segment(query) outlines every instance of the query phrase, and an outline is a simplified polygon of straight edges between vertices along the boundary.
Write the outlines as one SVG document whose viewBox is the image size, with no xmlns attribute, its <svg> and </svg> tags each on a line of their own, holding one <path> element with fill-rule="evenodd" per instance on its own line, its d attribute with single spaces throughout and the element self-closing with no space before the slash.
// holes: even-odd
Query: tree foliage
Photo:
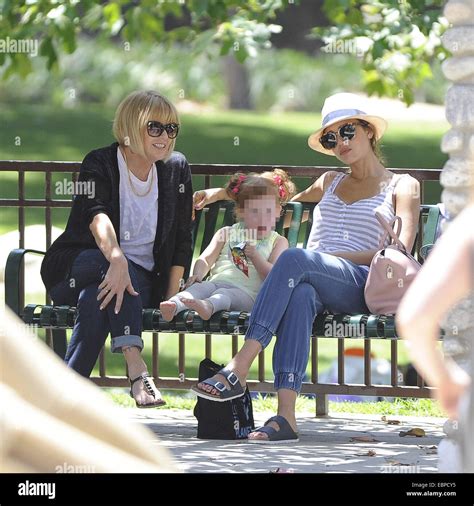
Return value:
<svg viewBox="0 0 474 506">
<path fill-rule="evenodd" d="M 210 44 L 219 44 L 223 55 L 233 50 L 237 59 L 242 62 L 249 56 L 253 56 L 259 47 L 268 47 L 271 34 L 280 31 L 281 27 L 270 23 L 277 10 L 284 8 L 289 2 L 285 0 L 249 0 L 245 2 L 232 0 L 144 0 L 137 2 L 118 0 L 106 2 L 98 0 L 0 0 L 0 38 L 14 40 L 35 39 L 39 41 L 39 54 L 46 59 L 47 68 L 51 70 L 57 66 L 61 52 L 70 54 L 76 50 L 80 33 L 96 37 L 120 40 L 126 48 L 137 41 L 169 43 L 180 42 L 192 45 L 194 51 L 201 52 Z M 16 72 L 25 77 L 31 70 L 31 53 L 7 52 L 0 53 L 0 63 L 4 68 L 4 77 Z M 173 27 L 169 29 L 170 19 Z"/>
<path fill-rule="evenodd" d="M 361 58 L 365 88 L 369 95 L 373 94 L 400 98 L 410 105 L 414 100 L 414 92 L 425 79 L 433 77 L 430 66 L 434 59 L 442 61 L 450 54 L 441 44 L 440 37 L 448 26 L 448 22 L 442 15 L 443 0 L 387 0 L 370 2 L 358 0 L 325 0 L 323 10 L 332 24 L 330 28 L 314 28 L 313 35 L 323 38 L 329 51 L 353 52 Z"/>
<path fill-rule="evenodd" d="M 0 40 L 37 40 L 39 44 L 39 55 L 43 57 L 49 70 L 57 69 L 61 53 L 72 54 L 80 42 L 80 35 L 112 40 L 123 45 L 125 51 L 138 41 L 150 43 L 150 52 L 156 42 L 167 44 L 182 43 L 197 55 L 216 45 L 222 55 L 232 52 L 240 63 L 256 55 L 259 49 L 270 47 L 271 35 L 280 31 L 282 27 L 272 23 L 277 12 L 296 5 L 299 0 L 142 0 L 138 1 L 120 0 L 109 1 L 93 0 L 0 0 Z M 377 0 L 373 1 L 353 0 L 324 0 L 323 10 L 331 26 L 313 28 L 311 36 L 323 39 L 326 52 L 352 52 L 361 58 L 365 88 L 368 93 L 396 97 L 410 104 L 414 99 L 414 92 L 424 80 L 432 77 L 430 66 L 434 59 L 444 60 L 449 53 L 441 46 L 440 37 L 447 27 L 447 22 L 442 16 L 443 0 Z M 0 69 L 5 79 L 14 74 L 25 76 L 32 72 L 31 53 L 0 51 Z"/>
</svg>

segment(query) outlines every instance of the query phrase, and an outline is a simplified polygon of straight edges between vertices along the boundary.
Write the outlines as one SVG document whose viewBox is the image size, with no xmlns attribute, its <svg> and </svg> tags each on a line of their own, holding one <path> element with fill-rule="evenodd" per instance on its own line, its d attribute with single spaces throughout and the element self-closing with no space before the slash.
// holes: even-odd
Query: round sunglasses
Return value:
<svg viewBox="0 0 474 506">
<path fill-rule="evenodd" d="M 356 122 L 358 123 L 347 123 L 343 125 L 339 128 L 337 132 L 330 131 L 320 137 L 319 141 L 324 148 L 329 150 L 334 149 L 337 145 L 337 135 L 344 140 L 351 140 L 355 137 L 356 124 L 364 126 L 368 125 L 364 122 Z"/>
<path fill-rule="evenodd" d="M 147 126 L 147 130 L 148 134 L 152 137 L 157 137 L 161 136 L 164 131 L 166 131 L 168 138 L 172 139 L 176 138 L 179 132 L 179 125 L 175 123 L 163 124 L 157 121 L 148 121 Z"/>
</svg>

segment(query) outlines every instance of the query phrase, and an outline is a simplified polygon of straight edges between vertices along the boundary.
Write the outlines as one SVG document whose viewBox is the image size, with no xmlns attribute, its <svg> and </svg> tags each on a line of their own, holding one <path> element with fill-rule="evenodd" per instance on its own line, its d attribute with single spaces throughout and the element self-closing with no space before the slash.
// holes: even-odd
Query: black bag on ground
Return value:
<svg viewBox="0 0 474 506">
<path fill-rule="evenodd" d="M 219 439 L 228 440 L 247 439 L 248 434 L 255 428 L 254 423 L 252 404 L 250 393 L 247 387 L 244 395 L 236 399 L 224 402 L 217 402 L 198 397 L 196 405 L 194 409 L 194 415 L 198 421 L 197 437 L 203 439 Z M 225 365 L 219 365 L 209 359 L 205 359 L 200 363 L 199 370 L 199 381 L 202 381 L 216 374 Z"/>
</svg>

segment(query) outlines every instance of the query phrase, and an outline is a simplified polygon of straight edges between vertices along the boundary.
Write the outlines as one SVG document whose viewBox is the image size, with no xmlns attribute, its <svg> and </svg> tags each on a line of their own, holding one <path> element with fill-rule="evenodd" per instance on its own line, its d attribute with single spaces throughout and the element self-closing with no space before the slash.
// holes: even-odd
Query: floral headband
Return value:
<svg viewBox="0 0 474 506">
<path fill-rule="evenodd" d="M 279 195 L 281 199 L 284 199 L 286 196 L 286 190 L 283 184 L 283 180 L 282 180 L 281 176 L 275 175 L 273 178 L 273 179 L 277 186 L 278 184 L 279 191 Z"/>
<path fill-rule="evenodd" d="M 282 176 L 276 175 L 273 178 L 273 179 L 275 183 L 278 187 L 279 195 L 280 199 L 284 199 L 286 197 L 287 193 L 281 177 Z M 241 183 L 245 180 L 247 176 L 245 175 L 240 175 L 234 187 L 231 191 L 232 193 L 237 194 L 239 193 Z"/>
<path fill-rule="evenodd" d="M 240 190 L 240 186 L 242 182 L 246 179 L 246 176 L 244 175 L 240 175 L 234 187 L 231 191 L 233 192 L 231 193 L 237 194 Z"/>
</svg>

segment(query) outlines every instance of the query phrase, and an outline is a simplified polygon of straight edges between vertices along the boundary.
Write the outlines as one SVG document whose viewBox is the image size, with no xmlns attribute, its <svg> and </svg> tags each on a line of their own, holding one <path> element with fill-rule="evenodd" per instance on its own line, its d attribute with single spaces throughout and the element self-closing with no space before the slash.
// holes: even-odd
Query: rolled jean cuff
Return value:
<svg viewBox="0 0 474 506">
<path fill-rule="evenodd" d="M 261 344 L 262 348 L 266 348 L 269 344 L 273 336 L 273 332 L 264 326 L 256 323 L 249 324 L 249 326 L 245 335 L 245 340 L 252 339 L 257 341 Z"/>
<path fill-rule="evenodd" d="M 122 347 L 135 346 L 141 351 L 144 347 L 144 343 L 141 337 L 137 335 L 121 335 L 123 336 L 112 337 L 111 342 L 111 349 L 112 353 L 122 353 Z"/>
<path fill-rule="evenodd" d="M 284 389 L 288 389 L 296 391 L 298 394 L 301 390 L 303 377 L 295 373 L 287 372 L 283 372 L 275 374 L 274 384 L 275 390 Z"/>
</svg>

